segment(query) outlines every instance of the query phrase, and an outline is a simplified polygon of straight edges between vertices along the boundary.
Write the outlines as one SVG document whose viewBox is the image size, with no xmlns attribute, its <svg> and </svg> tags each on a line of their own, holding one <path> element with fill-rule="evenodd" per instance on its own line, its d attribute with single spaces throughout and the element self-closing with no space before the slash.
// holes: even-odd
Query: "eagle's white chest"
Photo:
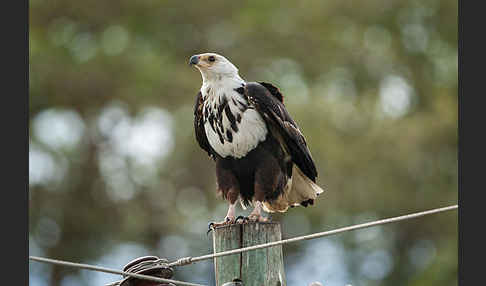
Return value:
<svg viewBox="0 0 486 286">
<path fill-rule="evenodd" d="M 222 157 L 228 157 L 241 158 L 247 155 L 251 150 L 255 149 L 260 142 L 264 141 L 268 132 L 266 124 L 260 114 L 237 92 L 232 88 L 213 88 L 202 90 L 203 96 L 206 91 L 203 111 L 205 123 L 204 126 L 206 135 L 209 143 L 214 150 Z"/>
</svg>

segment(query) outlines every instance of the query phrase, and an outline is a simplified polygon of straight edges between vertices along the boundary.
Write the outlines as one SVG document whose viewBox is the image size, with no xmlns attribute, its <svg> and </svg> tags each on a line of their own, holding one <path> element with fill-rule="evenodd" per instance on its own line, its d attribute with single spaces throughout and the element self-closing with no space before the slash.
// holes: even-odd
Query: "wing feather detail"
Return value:
<svg viewBox="0 0 486 286">
<path fill-rule="evenodd" d="M 287 151 L 292 158 L 292 160 L 302 171 L 306 176 L 314 182 L 316 181 L 317 171 L 306 142 L 305 138 L 299 128 L 286 109 L 283 103 L 283 97 L 277 88 L 270 84 L 266 83 L 258 83 L 254 82 L 245 84 L 245 95 L 250 103 L 254 106 L 271 128 L 269 128 L 273 134 L 275 138 L 281 138 L 284 142 Z"/>
<path fill-rule="evenodd" d="M 214 159 L 213 151 L 206 136 L 204 125 L 204 121 L 203 112 L 204 104 L 201 91 L 197 95 L 195 104 L 194 109 L 194 127 L 196 139 L 200 147 L 208 153 L 208 156 Z"/>
</svg>

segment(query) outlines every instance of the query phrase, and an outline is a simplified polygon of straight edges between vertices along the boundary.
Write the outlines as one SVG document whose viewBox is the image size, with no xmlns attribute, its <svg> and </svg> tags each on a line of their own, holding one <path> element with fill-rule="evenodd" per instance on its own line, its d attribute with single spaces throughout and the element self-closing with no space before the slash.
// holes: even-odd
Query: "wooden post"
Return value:
<svg viewBox="0 0 486 286">
<path fill-rule="evenodd" d="M 243 286 L 286 286 L 283 260 L 282 247 L 281 245 L 220 257 L 214 258 L 216 286 L 220 286 L 235 279 L 241 279 Z M 213 232 L 213 249 L 214 253 L 245 247 L 281 240 L 281 229 L 279 223 L 269 222 L 271 223 L 249 223 L 228 225 L 215 228 Z"/>
</svg>

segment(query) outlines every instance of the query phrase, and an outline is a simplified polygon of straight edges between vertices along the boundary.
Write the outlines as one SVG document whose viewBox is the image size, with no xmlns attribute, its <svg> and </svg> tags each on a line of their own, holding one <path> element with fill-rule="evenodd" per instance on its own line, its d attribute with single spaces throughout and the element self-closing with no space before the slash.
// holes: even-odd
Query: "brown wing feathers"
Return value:
<svg viewBox="0 0 486 286">
<path fill-rule="evenodd" d="M 207 139 L 204 127 L 203 110 L 203 103 L 202 94 L 203 93 L 199 92 L 196 98 L 196 100 L 194 110 L 194 125 L 196 138 L 201 148 L 207 152 L 210 157 L 214 158 L 213 152 Z"/>
<path fill-rule="evenodd" d="M 284 102 L 283 99 L 283 95 L 281 94 L 279 89 L 273 85 L 269 83 L 263 82 L 258 82 L 262 85 L 274 96 L 282 103 Z"/>
<path fill-rule="evenodd" d="M 283 104 L 283 97 L 276 87 L 267 83 L 247 83 L 245 86 L 245 94 L 249 100 L 263 116 L 267 124 L 274 126 L 273 130 L 278 130 L 279 134 L 284 140 L 293 161 L 302 171 L 308 178 L 315 182 L 317 175 L 317 171 L 309 150 L 308 150 L 305 139 L 298 126 L 290 116 Z"/>
</svg>

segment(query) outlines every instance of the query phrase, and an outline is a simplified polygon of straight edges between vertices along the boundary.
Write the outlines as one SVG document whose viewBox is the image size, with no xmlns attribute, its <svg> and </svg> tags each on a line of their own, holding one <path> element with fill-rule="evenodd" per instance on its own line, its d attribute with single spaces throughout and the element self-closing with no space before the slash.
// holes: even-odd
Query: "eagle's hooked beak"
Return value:
<svg viewBox="0 0 486 286">
<path fill-rule="evenodd" d="M 193 55 L 190 59 L 189 64 L 190 66 L 195 65 L 197 65 L 199 61 L 199 56 L 195 55 Z"/>
</svg>

